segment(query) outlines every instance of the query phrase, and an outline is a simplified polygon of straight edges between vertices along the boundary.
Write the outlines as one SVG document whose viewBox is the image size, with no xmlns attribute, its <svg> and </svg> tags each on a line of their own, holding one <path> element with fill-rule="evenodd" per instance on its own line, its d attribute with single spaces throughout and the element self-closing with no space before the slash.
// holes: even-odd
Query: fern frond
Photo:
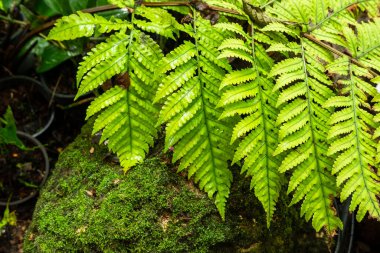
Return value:
<svg viewBox="0 0 380 253">
<path fill-rule="evenodd" d="M 157 134 L 156 123 L 158 109 L 152 105 L 153 96 L 157 86 L 157 82 L 155 82 L 153 73 L 141 57 L 137 52 L 144 52 L 150 56 L 150 64 L 157 64 L 163 56 L 160 52 L 158 46 L 151 38 L 136 30 L 131 33 L 132 38 L 126 52 L 128 61 L 125 65 L 127 73 L 125 77 L 129 79 L 130 85 L 127 89 L 116 86 L 94 100 L 87 111 L 88 117 L 100 112 L 95 121 L 93 129 L 94 133 L 102 130 L 101 142 L 107 141 L 109 149 L 117 154 L 125 171 L 143 160 Z M 143 70 L 144 76 L 143 81 L 140 75 Z"/>
<path fill-rule="evenodd" d="M 112 20 L 108 20 L 101 16 L 91 14 L 87 13 L 77 12 L 76 14 L 72 14 L 68 16 L 63 17 L 56 22 L 54 28 L 49 32 L 48 39 L 51 40 L 57 40 L 61 41 L 66 40 L 71 40 L 82 37 L 89 37 L 93 35 L 97 30 L 101 33 L 105 33 L 113 31 L 125 31 L 133 26 L 129 22 L 114 18 Z"/>
<path fill-rule="evenodd" d="M 346 57 L 344 66 L 347 68 L 347 77 L 349 81 L 348 91 L 340 96 L 331 97 L 325 105 L 329 107 L 334 107 L 338 109 L 335 113 L 331 115 L 330 122 L 332 126 L 328 133 L 332 141 L 327 154 L 337 154 L 332 171 L 333 174 L 337 174 L 337 185 L 342 187 L 340 196 L 342 201 L 352 195 L 350 208 L 351 212 L 358 208 L 357 215 L 357 220 L 361 221 L 367 212 L 376 219 L 380 219 L 380 206 L 378 198 L 380 193 L 379 176 L 372 170 L 376 164 L 375 156 L 376 154 L 376 144 L 370 134 L 370 129 L 376 125 L 372 115 L 368 113 L 362 108 L 362 104 L 367 103 L 367 96 L 362 97 L 362 91 L 370 95 L 376 93 L 375 88 L 368 84 L 364 85 L 365 81 L 358 82 L 358 80 L 355 76 L 354 67 Z M 333 72 L 334 68 L 328 70 Z M 338 62 L 342 63 L 342 59 Z M 329 66 L 337 66 L 333 64 Z"/>
<path fill-rule="evenodd" d="M 239 70 L 233 72 L 226 75 L 226 76 L 223 80 L 220 86 L 220 89 L 222 89 L 227 86 L 231 85 L 235 85 L 243 83 L 256 79 L 257 75 L 256 71 L 252 69 L 248 68 L 247 69 Z"/>
<path fill-rule="evenodd" d="M 158 34 L 162 36 L 174 39 L 176 37 L 173 35 L 178 35 L 179 31 L 181 27 L 175 19 L 170 13 L 163 9 L 157 8 L 150 8 L 142 6 L 136 9 L 135 14 L 143 17 L 147 20 L 134 19 L 133 23 L 146 32 L 150 32 Z"/>
<path fill-rule="evenodd" d="M 292 52 L 296 54 L 301 53 L 301 49 L 299 45 L 297 43 L 293 42 L 290 42 L 286 44 L 287 45 L 280 43 L 276 43 L 271 45 L 267 50 L 267 52 Z"/>
<path fill-rule="evenodd" d="M 249 47 L 247 47 L 245 43 L 242 39 L 234 38 L 230 38 L 225 40 L 224 40 L 220 46 L 219 46 L 218 50 L 221 50 L 229 48 L 230 49 L 239 49 L 244 51 L 250 53 L 250 51 Z"/>
<path fill-rule="evenodd" d="M 159 112 L 157 106 L 153 105 L 153 101 L 158 85 L 157 77 L 154 73 L 163 57 L 163 53 L 157 43 L 149 36 L 139 30 L 134 25 L 126 34 L 122 31 L 112 35 L 104 42 L 99 44 L 89 52 L 80 65 L 77 78 L 80 83 L 77 97 L 94 89 L 117 74 L 121 75 L 113 81 L 116 86 L 108 90 L 92 102 L 87 111 L 87 118 L 96 116 L 93 132 L 102 131 L 101 142 L 106 141 L 110 150 L 117 154 L 125 171 L 143 160 L 157 134 L 156 124 Z M 132 20 L 137 20 L 133 13 Z"/>
<path fill-rule="evenodd" d="M 270 76 L 278 76 L 276 83 L 276 89 L 280 89 L 277 105 L 287 104 L 283 105 L 277 121 L 280 126 L 280 142 L 274 153 L 278 154 L 288 151 L 279 169 L 280 173 L 291 170 L 292 174 L 289 183 L 288 192 L 294 192 L 292 204 L 302 201 L 301 214 L 305 216 L 306 220 L 312 219 L 313 226 L 317 231 L 324 227 L 330 232 L 342 227 L 342 223 L 336 216 L 331 197 L 336 195 L 335 181 L 331 174 L 332 161 L 325 155 L 328 149 L 326 124 L 330 112 L 323 108 L 324 103 L 333 95 L 332 91 L 322 83 L 309 74 L 313 72 L 324 75 L 319 64 L 315 62 L 312 46 L 305 46 L 305 40 L 301 38 L 301 53 L 296 57 L 284 60 L 273 67 Z M 304 78 L 299 77 L 301 70 Z"/>
<path fill-rule="evenodd" d="M 380 28 L 380 18 L 374 18 L 372 22 L 366 23 L 357 24 L 356 29 L 357 27 L 357 39 L 358 37 L 357 46 L 357 53 L 356 58 L 367 67 L 372 68 L 380 72 L 380 36 L 378 32 Z"/>
<path fill-rule="evenodd" d="M 201 18 L 197 13 L 190 34 L 194 39 L 194 43 L 186 42 L 173 51 L 163 60 L 163 64 L 160 68 L 166 75 L 162 80 L 156 95 L 155 102 L 164 99 L 164 105 L 160 114 L 160 122 L 166 123 L 166 148 L 174 147 L 173 161 L 181 160 L 179 170 L 187 169 L 189 178 L 193 176 L 199 184 L 200 188 L 206 191 L 210 197 L 215 197 L 215 203 L 223 219 L 225 215 L 225 205 L 227 200 L 232 179 L 232 174 L 227 167 L 227 160 L 232 159 L 233 154 L 229 144 L 232 127 L 228 121 L 218 119 L 221 114 L 220 110 L 216 108 L 217 103 L 220 98 L 219 87 L 220 80 L 215 73 L 219 73 L 224 76 L 223 66 L 229 65 L 226 60 L 216 60 L 215 50 L 226 36 L 212 28 L 210 22 Z"/>
<path fill-rule="evenodd" d="M 275 126 L 275 121 L 278 111 L 275 107 L 275 103 L 278 93 L 269 93 L 273 88 L 273 80 L 267 77 L 267 74 L 273 65 L 272 61 L 259 44 L 255 42 L 255 33 L 252 28 L 251 35 L 244 33 L 243 38 L 249 38 L 245 41 L 234 38 L 229 38 L 224 41 L 219 48 L 221 52 L 220 58 L 232 55 L 228 52 L 232 49 L 238 52 L 234 55 L 249 54 L 251 59 L 252 67 L 233 71 L 225 76 L 220 86 L 220 89 L 226 88 L 218 105 L 224 107 L 224 111 L 220 118 L 229 117 L 235 115 L 246 116 L 235 125 L 231 139 L 231 143 L 243 137 L 242 141 L 236 150 L 233 161 L 235 163 L 244 158 L 244 164 L 242 168 L 242 173 L 247 172 L 247 175 L 251 176 L 251 187 L 262 204 L 267 216 L 267 226 L 269 226 L 274 213 L 281 186 L 281 177 L 277 169 L 280 165 L 279 159 L 273 156 L 273 152 L 278 140 L 278 131 Z M 236 36 L 241 35 L 242 28 L 236 28 Z M 240 26 L 235 23 L 234 27 Z"/>
</svg>

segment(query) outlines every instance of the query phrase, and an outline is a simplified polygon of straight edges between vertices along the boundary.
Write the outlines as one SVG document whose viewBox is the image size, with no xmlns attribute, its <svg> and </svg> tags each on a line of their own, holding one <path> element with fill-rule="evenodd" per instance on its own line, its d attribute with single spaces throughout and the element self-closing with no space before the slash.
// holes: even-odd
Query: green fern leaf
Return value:
<svg viewBox="0 0 380 253">
<path fill-rule="evenodd" d="M 247 47 L 244 41 L 240 39 L 236 38 L 231 38 L 224 40 L 219 47 L 218 50 L 221 50 L 229 48 L 230 49 L 234 49 L 238 50 L 239 49 L 244 51 L 248 53 L 250 53 L 251 52 L 249 48 L 250 47 Z"/>
<path fill-rule="evenodd" d="M 192 59 L 189 60 L 189 61 L 175 69 L 175 71 L 166 76 L 161 83 L 159 87 L 156 95 L 155 102 L 167 96 L 178 89 L 181 86 L 188 81 L 196 74 L 197 68 L 197 64 L 196 60 Z"/>
<path fill-rule="evenodd" d="M 76 100 L 80 96 L 88 92 L 93 90 L 101 85 L 115 75 L 122 73 L 126 71 L 126 64 L 128 61 L 128 49 L 125 47 L 120 47 L 118 53 L 116 57 L 109 57 L 102 61 L 101 63 L 97 64 L 96 68 L 93 68 L 89 71 L 86 74 L 83 78 L 80 84 L 77 94 L 75 98 Z"/>
<path fill-rule="evenodd" d="M 362 109 L 361 105 L 365 103 L 366 96 L 362 97 L 362 92 L 371 93 L 372 88 L 368 89 L 368 84 L 363 85 L 364 81 L 358 82 L 353 67 L 347 58 L 344 65 L 347 69 L 347 77 L 350 85 L 347 93 L 331 98 L 327 101 L 326 106 L 342 109 L 331 115 L 330 122 L 332 126 L 329 132 L 329 137 L 333 140 L 327 153 L 332 154 L 337 154 L 332 171 L 333 174 L 337 174 L 337 185 L 342 187 L 341 198 L 343 201 L 352 195 L 350 209 L 352 212 L 358 207 L 357 216 L 358 221 L 362 220 L 367 212 L 376 219 L 380 219 L 380 205 L 377 197 L 380 193 L 379 178 L 372 168 L 376 165 L 376 144 L 369 133 L 370 129 L 376 125 L 372 116 Z"/>
<path fill-rule="evenodd" d="M 108 2 L 121 8 L 130 7 L 134 7 L 135 3 L 135 1 L 133 0 L 108 0 Z"/>
<path fill-rule="evenodd" d="M 119 33 L 110 36 L 105 42 L 99 44 L 90 51 L 83 59 L 79 66 L 77 73 L 77 83 L 79 84 L 85 74 L 90 70 L 103 61 L 106 61 L 115 57 L 124 50 L 129 42 L 129 37 L 123 33 Z"/>
<path fill-rule="evenodd" d="M 281 32 L 289 35 L 294 37 L 298 37 L 299 35 L 299 33 L 296 28 L 295 30 L 294 28 L 292 29 L 289 27 L 281 23 L 273 22 L 269 24 L 262 29 L 263 32 L 270 32 L 268 31 L 277 32 Z"/>
<path fill-rule="evenodd" d="M 236 114 L 243 116 L 248 115 L 235 125 L 231 139 L 231 143 L 235 142 L 238 138 L 243 138 L 236 150 L 233 161 L 235 163 L 244 158 L 244 164 L 242 168 L 242 173 L 246 172 L 251 178 L 251 187 L 262 204 L 267 216 L 267 226 L 269 226 L 274 213 L 276 204 L 281 186 L 281 176 L 277 169 L 281 163 L 273 154 L 274 148 L 278 141 L 277 130 L 275 127 L 275 119 L 278 112 L 274 105 L 276 99 L 277 93 L 271 94 L 266 92 L 273 89 L 273 81 L 266 76 L 273 64 L 269 57 L 265 52 L 260 45 L 254 42 L 255 37 L 244 33 L 243 38 L 249 38 L 245 41 L 234 38 L 229 38 L 224 41 L 219 48 L 221 52 L 220 58 L 231 56 L 230 49 L 234 50 L 238 54 L 250 54 L 249 57 L 253 67 L 233 71 L 225 76 L 219 88 L 221 89 L 228 87 L 224 92 L 218 106 L 223 106 L 225 110 L 220 118 L 230 117 Z M 236 36 L 241 35 L 242 28 L 236 28 Z M 251 34 L 257 34 L 252 30 Z M 239 26 L 234 23 L 233 27 Z"/>
<path fill-rule="evenodd" d="M 236 23 L 224 23 L 220 22 L 216 24 L 215 23 L 214 27 L 223 31 L 229 31 L 233 33 L 239 34 L 241 36 L 246 39 L 250 39 L 249 38 L 246 33 L 240 25 Z"/>
<path fill-rule="evenodd" d="M 147 20 L 142 20 L 136 19 L 132 22 L 136 25 L 141 29 L 145 31 L 154 33 L 166 37 L 174 39 L 175 38 L 174 34 L 178 35 L 179 31 L 181 27 L 172 15 L 163 9 L 157 8 L 150 8 L 142 6 L 136 9 L 135 14 L 143 17 Z"/>
<path fill-rule="evenodd" d="M 197 51 L 196 50 L 196 46 L 192 43 L 188 41 L 183 41 L 185 42 L 181 45 L 177 47 L 168 54 L 166 56 L 162 61 L 161 65 L 159 68 L 159 72 L 161 73 L 165 73 L 170 70 L 174 69 L 179 66 L 187 62 L 195 56 Z"/>
<path fill-rule="evenodd" d="M 379 139 L 380 135 L 380 123 L 379 125 L 380 119 L 380 95 L 378 94 L 374 97 L 373 101 L 375 104 L 374 108 L 376 112 L 376 114 L 373 119 L 373 120 L 378 123 L 378 124 L 374 133 L 373 136 L 374 139 L 377 139 L 376 143 L 377 143 L 376 147 L 377 147 L 376 159 L 377 165 L 380 164 L 380 143 Z"/>
<path fill-rule="evenodd" d="M 328 119 L 329 112 L 323 108 L 325 101 L 332 96 L 332 92 L 329 88 L 321 89 L 324 91 L 316 93 L 317 87 L 325 87 L 325 85 L 312 77 L 309 73 L 313 71 L 323 75 L 323 72 L 319 69 L 319 65 L 310 60 L 313 56 L 310 47 L 305 46 L 305 42 L 301 38 L 301 52 L 300 57 L 290 58 L 280 62 L 272 68 L 271 75 L 280 75 L 276 82 L 281 82 L 289 76 L 293 74 L 298 75 L 300 70 L 302 70 L 304 77 L 302 81 L 297 80 L 285 85 L 278 83 L 275 85 L 280 88 L 281 92 L 278 99 L 277 105 L 280 105 L 287 101 L 291 102 L 283 106 L 276 123 L 281 124 L 279 134 L 280 142 L 274 154 L 279 154 L 288 151 L 279 169 L 282 172 L 292 170 L 292 175 L 289 182 L 288 192 L 294 192 L 292 205 L 302 200 L 301 213 L 307 220 L 312 219 L 313 226 L 318 231 L 324 226 L 330 233 L 336 229 L 342 227 L 342 223 L 335 215 L 335 211 L 332 206 L 331 197 L 336 195 L 336 188 L 334 179 L 330 173 L 332 162 L 325 154 L 328 148 L 326 123 Z"/>
<path fill-rule="evenodd" d="M 91 104 L 87 109 L 86 115 L 86 119 L 94 115 L 102 110 L 107 107 L 118 102 L 121 98 L 125 96 L 123 90 L 118 86 L 112 88 L 105 93 L 98 97 Z"/>
<path fill-rule="evenodd" d="M 302 70 L 303 66 L 303 63 L 301 59 L 297 58 L 288 58 L 275 65 L 271 70 L 269 76 L 274 77 L 272 76 L 280 75 L 298 70 Z"/>
<path fill-rule="evenodd" d="M 162 51 L 155 41 L 147 35 L 131 26 L 128 35 L 122 32 L 111 35 L 105 42 L 99 44 L 89 52 L 80 65 L 77 78 L 80 83 L 77 97 L 94 89 L 117 74 L 123 74 L 114 80 L 115 87 L 108 90 L 92 102 L 87 111 L 87 118 L 96 117 L 92 133 L 102 131 L 100 142 L 106 141 L 110 150 L 117 154 L 125 171 L 143 160 L 157 134 L 156 126 L 158 113 L 158 108 L 152 104 L 158 85 L 155 74 L 156 68 L 163 57 Z M 102 32 L 108 32 L 108 30 L 103 30 Z"/>
<path fill-rule="evenodd" d="M 116 30 L 123 31 L 131 28 L 131 24 L 125 21 L 118 19 L 107 20 L 103 17 L 96 15 L 92 15 L 88 13 L 77 12 L 77 13 L 62 18 L 57 21 L 54 28 L 49 32 L 48 39 L 51 40 L 71 40 L 82 37 L 89 37 L 93 35 L 97 30 L 101 33 L 111 32 Z"/>
<path fill-rule="evenodd" d="M 229 145 L 229 138 L 231 134 L 231 127 L 228 121 L 217 121 L 221 113 L 216 107 L 217 103 L 220 98 L 219 89 L 220 80 L 215 73 L 225 76 L 223 68 L 228 63 L 224 60 L 218 63 L 216 61 L 215 51 L 224 38 L 222 34 L 211 28 L 211 23 L 196 15 L 190 35 L 194 38 L 194 43 L 186 42 L 167 56 L 160 68 L 164 73 L 170 70 L 162 80 L 156 95 L 155 102 L 164 99 L 164 105 L 160 114 L 160 122 L 166 123 L 166 148 L 174 146 L 173 161 L 181 160 L 179 171 L 187 169 L 189 178 L 194 176 L 195 181 L 199 183 L 200 188 L 206 191 L 210 197 L 214 197 L 216 205 L 223 219 L 225 215 L 225 206 L 232 179 L 232 174 L 227 167 L 227 160 L 231 159 L 233 154 Z"/>
<path fill-rule="evenodd" d="M 243 83 L 256 79 L 257 75 L 256 71 L 253 70 L 249 68 L 246 69 L 240 70 L 238 70 L 226 75 L 221 84 L 220 89 L 222 89 L 227 86 L 231 85 L 235 85 Z"/>
</svg>

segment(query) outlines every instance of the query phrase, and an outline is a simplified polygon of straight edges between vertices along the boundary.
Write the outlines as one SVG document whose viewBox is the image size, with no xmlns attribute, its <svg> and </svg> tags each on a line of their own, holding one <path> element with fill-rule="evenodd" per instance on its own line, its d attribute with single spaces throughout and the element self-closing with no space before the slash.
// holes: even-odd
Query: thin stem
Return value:
<svg viewBox="0 0 380 253">
<path fill-rule="evenodd" d="M 81 100 L 68 105 L 67 106 L 57 105 L 57 107 L 63 110 L 72 109 L 70 108 L 76 107 L 89 102 L 95 99 L 95 97 L 88 97 L 90 98 L 86 98 Z"/>
<path fill-rule="evenodd" d="M 325 48 L 334 54 L 340 56 L 345 56 L 349 58 L 354 64 L 366 69 L 370 72 L 369 73 L 375 77 L 379 75 L 378 74 L 374 72 L 374 71 L 367 67 L 357 60 L 351 56 L 344 53 L 340 51 L 321 41 L 314 37 L 314 36 L 307 33 L 304 33 L 303 36 L 304 37 Z"/>
<path fill-rule="evenodd" d="M 24 26 L 28 26 L 29 24 L 28 22 L 17 20 L 11 18 L 3 15 L 0 15 L 0 19 L 8 21 L 8 22 L 18 24 Z"/>
</svg>

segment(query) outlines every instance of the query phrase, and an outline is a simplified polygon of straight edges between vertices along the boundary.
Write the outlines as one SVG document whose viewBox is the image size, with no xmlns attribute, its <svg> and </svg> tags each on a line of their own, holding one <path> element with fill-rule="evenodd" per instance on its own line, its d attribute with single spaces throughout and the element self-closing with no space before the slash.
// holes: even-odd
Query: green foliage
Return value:
<svg viewBox="0 0 380 253">
<path fill-rule="evenodd" d="M 311 237 L 312 229 L 300 218 L 296 209 L 287 207 L 288 196 L 284 195 L 280 196 L 275 218 L 272 222 L 270 231 L 266 229 L 266 219 L 252 219 L 252 217 L 266 216 L 254 194 L 249 194 L 249 183 L 234 170 L 235 182 L 231 190 L 231 196 L 234 200 L 227 204 L 226 222 L 221 222 L 217 209 L 211 200 L 191 182 L 175 172 L 172 165 L 163 163 L 155 154 L 138 165 L 125 176 L 118 165 L 108 159 L 103 159 L 108 152 L 105 146 L 93 144 L 91 135 L 93 119 L 83 126 L 81 134 L 60 154 L 54 170 L 40 193 L 31 224 L 24 238 L 23 251 L 27 253 L 70 252 L 158 252 L 237 252 L 247 250 L 254 244 L 259 252 L 269 252 L 290 253 L 298 250 L 302 252 L 328 252 L 323 238 Z M 94 147 L 93 154 L 87 151 Z M 161 139 L 159 145 L 163 144 Z"/>
<path fill-rule="evenodd" d="M 223 107 L 224 111 L 220 118 L 230 117 L 238 114 L 243 118 L 234 126 L 231 142 L 243 138 L 236 150 L 233 160 L 233 164 L 245 157 L 245 161 L 242 170 L 252 177 L 251 184 L 251 188 L 254 188 L 255 194 L 262 204 L 267 214 L 267 222 L 268 228 L 274 212 L 276 203 L 281 189 L 281 176 L 278 170 L 281 161 L 273 155 L 274 148 L 278 142 L 278 131 L 275 123 L 278 112 L 275 103 L 278 96 L 278 92 L 271 93 L 274 86 L 273 79 L 268 77 L 269 72 L 273 66 L 273 61 L 267 54 L 263 45 L 255 42 L 255 35 L 260 31 L 255 31 L 252 27 L 250 34 L 245 32 L 241 26 L 237 24 L 225 23 L 220 23 L 214 26 L 222 30 L 230 30 L 243 37 L 244 40 L 235 37 L 225 39 L 218 48 L 222 51 L 219 57 L 244 56 L 240 57 L 250 63 L 250 67 L 239 70 L 235 70 L 225 76 L 220 85 L 226 88 L 218 104 Z"/>
<path fill-rule="evenodd" d="M 379 148 L 379 99 L 375 87 L 380 69 L 379 1 L 339 1 L 323 0 L 301 1 L 286 0 L 278 1 L 208 1 L 180 8 L 182 14 L 187 7 L 189 14 L 180 20 L 164 7 L 135 6 L 129 19 L 104 18 L 80 12 L 61 19 L 49 35 L 49 39 L 62 40 L 106 34 L 106 39 L 93 48 L 84 58 L 78 70 L 77 79 L 79 86 L 77 97 L 98 89 L 105 82 L 111 80 L 115 87 L 105 91 L 89 107 L 87 117 L 95 116 L 94 133 L 103 129 L 101 142 L 107 140 L 109 148 L 118 154 L 124 168 L 128 169 L 144 159 L 156 136 L 158 126 L 165 125 L 165 148 L 173 151 L 173 162 L 179 161 L 178 171 L 185 170 L 214 201 L 223 219 L 230 190 L 232 175 L 227 162 L 238 163 L 243 162 L 242 171 L 251 177 L 251 186 L 266 211 L 268 226 L 273 215 L 282 185 L 287 183 L 288 193 L 293 193 L 292 205 L 301 202 L 301 215 L 310 220 L 317 231 L 324 227 L 331 234 L 342 225 L 333 203 L 334 198 L 351 199 L 350 211 L 356 211 L 359 222 L 367 214 L 380 220 L 378 163 L 380 159 L 376 152 Z M 134 5 L 132 1 L 111 1 L 121 7 Z"/>
<path fill-rule="evenodd" d="M 3 117 L 4 118 L 0 118 L 0 146 L 8 144 L 15 145 L 20 148 L 25 148 L 24 144 L 22 142 L 18 137 L 17 134 L 17 130 L 15 120 L 12 111 L 10 107 L 8 107 Z"/>
<path fill-rule="evenodd" d="M 15 226 L 17 222 L 16 211 L 14 211 L 10 212 L 9 207 L 9 203 L 8 203 L 5 209 L 1 219 L 0 222 L 0 236 L 1 234 L 1 229 L 8 225 L 13 226 Z"/>
<path fill-rule="evenodd" d="M 166 75 L 158 88 L 155 100 L 159 101 L 165 98 L 159 118 L 159 124 L 166 123 L 166 135 L 165 144 L 166 148 L 174 147 L 173 162 L 181 160 L 178 171 L 187 169 L 189 178 L 194 175 L 195 182 L 199 182 L 200 188 L 205 190 L 210 197 L 215 196 L 215 203 L 223 218 L 225 214 L 225 205 L 232 179 L 232 174 L 229 170 L 227 161 L 232 158 L 233 153 L 229 145 L 229 139 L 231 135 L 232 122 L 218 120 L 222 112 L 215 107 L 220 98 L 219 84 L 225 73 L 230 67 L 227 61 L 217 59 L 218 52 L 217 47 L 224 38 L 223 34 L 213 29 L 209 21 L 203 19 L 195 13 L 193 25 L 187 25 L 186 30 L 194 40 L 194 44 L 187 41 L 167 56 L 160 67 Z"/>
</svg>

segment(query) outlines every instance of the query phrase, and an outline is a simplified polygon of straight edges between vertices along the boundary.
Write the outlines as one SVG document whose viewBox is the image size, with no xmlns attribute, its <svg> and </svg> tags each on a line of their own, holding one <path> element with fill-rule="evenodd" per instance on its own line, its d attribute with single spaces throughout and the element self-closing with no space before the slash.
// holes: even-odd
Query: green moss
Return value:
<svg viewBox="0 0 380 253">
<path fill-rule="evenodd" d="M 24 247 L 24 252 L 70 252 L 81 251 L 126 252 L 206 252 L 210 246 L 229 239 L 231 235 L 229 224 L 221 222 L 217 212 L 212 203 L 205 195 L 200 193 L 182 177 L 175 173 L 157 159 L 150 159 L 131 170 L 125 176 L 118 166 L 102 161 L 107 152 L 99 146 L 91 144 L 88 127 L 85 127 L 78 139 L 63 152 L 47 184 L 42 191 L 36 209 L 33 222 L 29 230 Z M 95 152 L 90 154 L 91 145 L 95 148 Z"/>
<path fill-rule="evenodd" d="M 309 248 L 315 248 L 319 252 L 323 252 L 323 242 L 316 240 L 314 233 L 308 234 L 312 229 L 300 219 L 295 208 L 287 208 L 288 198 L 282 198 L 270 230 L 266 228 L 265 215 L 260 204 L 249 189 L 249 181 L 236 173 L 228 208 L 227 222 L 222 222 L 212 201 L 183 176 L 176 174 L 174 169 L 168 167 L 157 158 L 148 159 L 140 165 L 132 169 L 125 176 L 119 166 L 106 161 L 107 151 L 102 147 L 91 142 L 90 127 L 86 125 L 74 143 L 62 153 L 50 178 L 42 191 L 36 207 L 32 224 L 29 229 L 24 244 L 24 252 L 298 252 L 311 252 Z M 308 243 L 300 243 L 300 238 Z M 93 146 L 95 152 L 89 152 Z M 238 168 L 232 169 L 237 172 Z"/>
</svg>

